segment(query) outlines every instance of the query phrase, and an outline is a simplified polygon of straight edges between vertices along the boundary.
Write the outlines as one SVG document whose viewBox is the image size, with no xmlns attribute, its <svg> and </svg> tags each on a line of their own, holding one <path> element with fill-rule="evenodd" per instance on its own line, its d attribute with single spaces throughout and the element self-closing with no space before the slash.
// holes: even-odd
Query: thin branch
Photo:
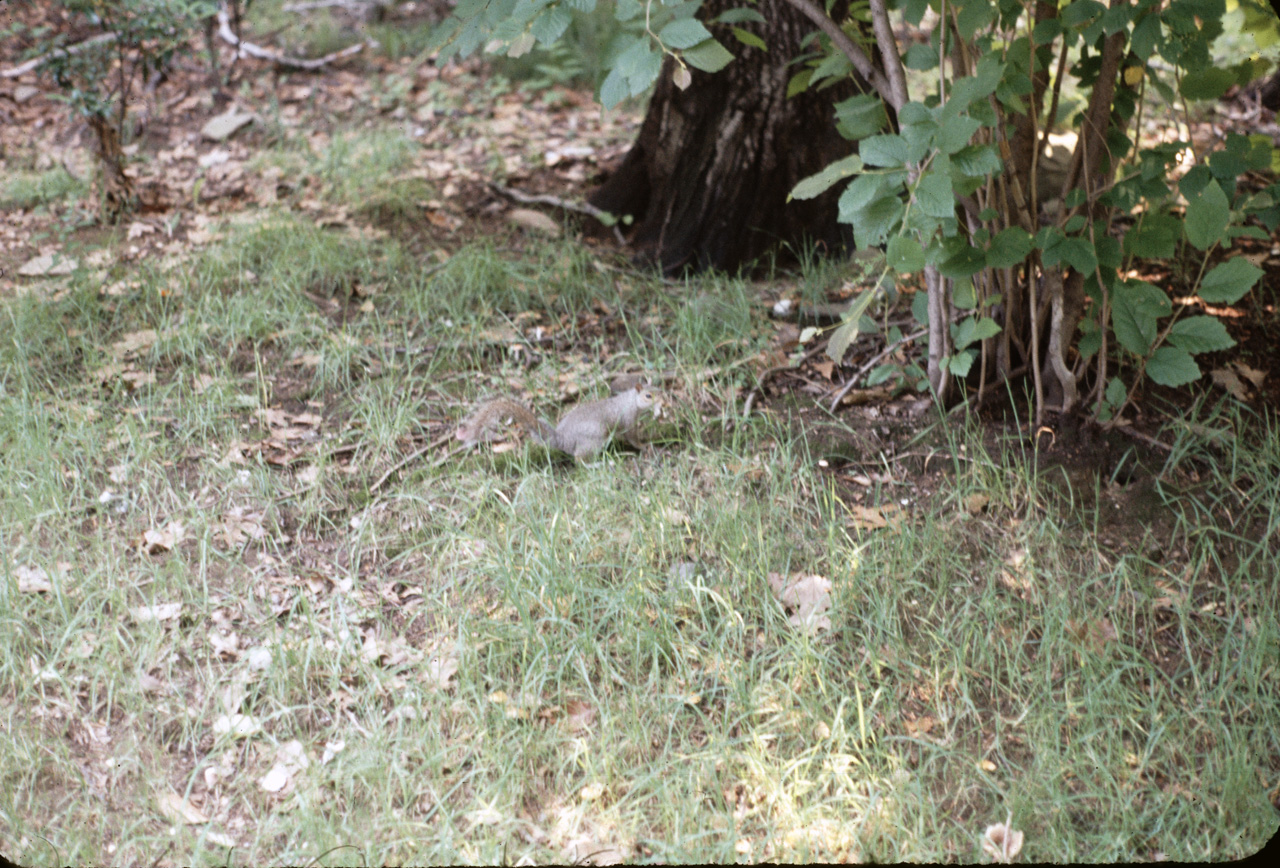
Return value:
<svg viewBox="0 0 1280 868">
<path fill-rule="evenodd" d="M 377 43 L 371 40 L 353 45 L 346 48 L 315 59 L 293 58 L 242 40 L 231 28 L 228 12 L 224 3 L 217 12 L 218 26 L 218 34 L 221 39 L 236 48 L 238 56 L 248 56 L 274 63 L 280 66 L 313 71 L 324 67 L 334 62 L 361 52 L 367 47 L 376 47 Z"/>
<path fill-rule="evenodd" d="M 306 2 L 294 2 L 285 4 L 281 7 L 282 11 L 297 12 L 303 12 L 326 8 L 340 7 L 356 13 L 365 8 L 377 5 L 376 0 L 306 0 Z"/>
<path fill-rule="evenodd" d="M 877 44 L 879 48 L 893 98 L 892 104 L 897 111 L 908 101 L 908 93 L 903 66 L 888 16 L 885 0 L 870 0 L 873 28 Z"/>
<path fill-rule="evenodd" d="M 113 41 L 119 37 L 114 32 L 100 34 L 90 38 L 68 48 L 56 48 L 35 58 L 31 59 L 16 67 L 6 70 L 0 70 L 0 78 L 13 78 L 23 75 L 36 69 L 56 57 L 67 57 L 76 55 L 97 44 Z"/>
<path fill-rule="evenodd" d="M 834 413 L 842 400 L 854 387 L 859 380 L 877 364 L 907 342 L 915 340 L 928 334 L 928 329 L 923 329 L 903 337 L 887 346 L 861 366 L 850 378 L 848 382 L 839 390 L 831 404 L 829 410 Z"/>
<path fill-rule="evenodd" d="M 790 5 L 807 17 L 832 40 L 833 44 L 846 56 L 854 67 L 875 89 L 879 95 L 897 111 L 906 102 L 895 102 L 892 89 L 882 73 L 878 70 L 867 56 L 814 0 L 784 0 Z"/>
<path fill-rule="evenodd" d="M 386 471 L 369 489 L 370 493 L 376 492 L 389 478 L 405 467 L 425 454 L 454 439 L 455 433 L 451 432 L 414 451 Z M 449 451 L 443 458 L 447 458 L 468 447 L 462 446 Z"/>
<path fill-rule="evenodd" d="M 617 219 L 611 214 L 588 203 L 579 203 L 548 195 L 536 195 L 528 194 L 495 182 L 489 182 L 489 186 L 497 192 L 519 203 L 546 205 L 564 210 L 585 214 L 612 228 L 616 239 L 621 246 L 626 246 L 626 241 L 617 224 Z"/>
</svg>

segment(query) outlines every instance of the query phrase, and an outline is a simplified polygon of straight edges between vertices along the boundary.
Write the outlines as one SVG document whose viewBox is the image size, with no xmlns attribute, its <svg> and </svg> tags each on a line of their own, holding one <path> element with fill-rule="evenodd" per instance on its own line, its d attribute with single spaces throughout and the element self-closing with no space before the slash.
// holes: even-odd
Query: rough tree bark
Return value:
<svg viewBox="0 0 1280 868">
<path fill-rule="evenodd" d="M 816 27 L 783 0 L 762 0 L 754 7 L 767 19 L 765 25 L 741 24 L 767 41 L 768 52 L 741 44 L 724 25 L 707 24 L 715 36 L 735 53 L 735 60 L 715 75 L 692 70 L 693 85 L 683 92 L 671 82 L 672 59 L 667 59 L 636 141 L 617 170 L 590 199 L 591 204 L 617 215 L 633 216 L 629 239 L 641 257 L 657 262 L 667 274 L 686 268 L 735 270 L 782 243 L 796 249 L 811 242 L 834 250 L 852 241 L 847 227 L 836 222 L 837 190 L 810 201 L 785 201 L 796 182 L 856 149 L 834 129 L 833 104 L 858 92 L 852 81 L 786 98 L 788 80 L 801 68 L 787 63 L 802 52 L 804 38 Z M 742 4 L 736 0 L 707 0 L 698 16 L 706 24 L 726 9 Z M 834 12 L 847 11 L 847 0 L 838 0 Z"/>
</svg>

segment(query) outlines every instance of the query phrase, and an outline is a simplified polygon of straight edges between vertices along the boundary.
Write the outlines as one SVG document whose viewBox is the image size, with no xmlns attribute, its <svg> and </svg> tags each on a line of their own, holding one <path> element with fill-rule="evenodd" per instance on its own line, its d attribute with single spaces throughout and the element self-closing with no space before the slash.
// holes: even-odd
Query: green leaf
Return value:
<svg viewBox="0 0 1280 868">
<path fill-rule="evenodd" d="M 930 171 L 921 178 L 915 192 L 916 202 L 924 214 L 937 218 L 942 218 L 954 216 L 956 204 L 950 177 L 938 171 Z"/>
<path fill-rule="evenodd" d="M 1102 331 L 1094 320 L 1086 318 L 1081 320 L 1079 327 L 1081 336 L 1076 346 L 1077 351 L 1082 358 L 1089 359 L 1101 349 Z"/>
<path fill-rule="evenodd" d="M 871 388 L 890 379 L 895 377 L 901 379 L 902 374 L 897 365 L 890 363 L 886 363 L 878 366 L 871 371 L 866 377 L 865 384 L 867 388 Z"/>
<path fill-rule="evenodd" d="M 572 21 L 572 13 L 564 6 L 557 5 L 547 10 L 534 19 L 529 32 L 537 39 L 538 43 L 545 47 L 551 45 L 561 37 Z"/>
<path fill-rule="evenodd" d="M 1097 0 L 1075 0 L 1062 9 L 1060 16 L 1063 26 L 1070 28 L 1079 28 L 1106 12 L 1106 7 Z"/>
<path fill-rule="evenodd" d="M 1201 375 L 1200 369 L 1187 351 L 1174 346 L 1163 346 L 1156 349 L 1146 366 L 1146 374 L 1153 381 L 1160 385 L 1171 387 L 1180 386 L 1198 379 Z"/>
<path fill-rule="evenodd" d="M 900 134 L 881 134 L 864 139 L 860 144 L 859 151 L 865 164 L 871 166 L 878 166 L 894 168 L 905 165 L 908 155 L 907 143 Z"/>
<path fill-rule="evenodd" d="M 923 269 L 926 263 L 923 250 L 918 240 L 912 237 L 899 235 L 890 239 L 886 249 L 886 255 L 889 265 L 897 272 L 903 274 L 915 273 Z"/>
<path fill-rule="evenodd" d="M 745 7 L 740 7 L 727 10 L 719 15 L 714 19 L 716 22 L 730 24 L 738 24 L 749 22 L 764 24 L 766 20 L 762 14 L 755 10 Z"/>
<path fill-rule="evenodd" d="M 821 171 L 798 182 L 789 195 L 789 199 L 802 200 L 812 199 L 821 194 L 837 183 L 853 175 L 861 170 L 862 164 L 860 157 L 854 154 L 832 163 Z"/>
<path fill-rule="evenodd" d="M 1178 182 L 1178 189 L 1182 196 L 1189 201 L 1198 196 L 1213 179 L 1213 175 L 1208 166 L 1201 164 L 1192 167 Z"/>
<path fill-rule="evenodd" d="M 827 352 L 828 356 L 838 363 L 842 361 L 849 347 L 859 334 L 860 320 L 876 296 L 875 292 L 868 289 L 855 298 L 845 316 L 845 320 L 832 334 L 828 341 Z"/>
<path fill-rule="evenodd" d="M 936 147 L 944 153 L 951 154 L 959 152 L 968 145 L 973 135 L 981 127 L 981 123 L 973 117 L 965 115 L 952 119 L 947 119 L 945 123 L 941 124 L 938 132 L 935 136 Z"/>
<path fill-rule="evenodd" d="M 789 99 L 807 90 L 811 82 L 812 76 L 812 69 L 804 69 L 791 77 L 788 82 L 786 96 Z"/>
<path fill-rule="evenodd" d="M 627 22 L 639 16 L 644 10 L 644 6 L 637 0 L 617 0 L 615 7 L 615 19 L 620 22 Z"/>
<path fill-rule="evenodd" d="M 1146 259 L 1165 259 L 1175 256 L 1177 242 L 1182 232 L 1182 221 L 1168 214 L 1156 213 L 1147 213 L 1140 224 L 1128 230 L 1123 239 L 1123 249 L 1126 254 Z"/>
<path fill-rule="evenodd" d="M 992 239 L 986 255 L 986 264 L 994 269 L 1012 267 L 1023 262 L 1031 251 L 1033 246 L 1031 235 L 1019 227 L 1010 227 L 1001 231 Z"/>
<path fill-rule="evenodd" d="M 1144 62 L 1149 59 L 1157 44 L 1163 41 L 1160 25 L 1159 15 L 1149 11 L 1135 26 L 1130 36 L 1130 49 L 1138 60 Z"/>
<path fill-rule="evenodd" d="M 949 250 L 949 254 L 938 266 L 940 274 L 945 277 L 956 279 L 969 277 L 981 270 L 985 265 L 985 257 L 984 252 L 965 243 L 960 238 L 960 244 L 954 246 L 959 249 Z"/>
<path fill-rule="evenodd" d="M 1122 379 L 1118 376 L 1112 378 L 1108 383 L 1105 393 L 1105 400 L 1113 407 L 1118 407 L 1127 398 L 1127 390 Z"/>
<path fill-rule="evenodd" d="M 998 11 L 998 5 L 984 0 L 976 0 L 976 2 L 967 2 L 959 8 L 959 12 L 956 16 L 956 26 L 961 38 L 967 41 L 973 39 L 974 35 L 981 29 L 985 29 L 993 20 Z"/>
<path fill-rule="evenodd" d="M 1184 75 L 1180 83 L 1180 92 L 1186 99 L 1194 101 L 1215 100 L 1222 96 L 1235 83 L 1235 77 L 1229 70 L 1213 66 L 1209 66 L 1197 71 L 1195 75 Z"/>
<path fill-rule="evenodd" d="M 674 49 L 685 49 L 690 48 L 712 38 L 710 33 L 702 23 L 693 18 L 685 18 L 671 21 L 659 31 L 658 38 L 665 45 Z"/>
<path fill-rule="evenodd" d="M 852 69 L 852 65 L 846 56 L 842 52 L 836 51 L 825 56 L 812 71 L 812 82 L 816 83 L 828 78 L 841 78 L 847 75 Z"/>
<path fill-rule="evenodd" d="M 1059 19 L 1055 18 L 1049 18 L 1038 22 L 1034 27 L 1032 35 L 1034 43 L 1038 46 L 1052 43 L 1062 32 L 1062 25 Z"/>
<path fill-rule="evenodd" d="M 834 107 L 838 130 L 843 137 L 852 140 L 862 140 L 877 133 L 884 128 L 888 121 L 883 104 L 875 93 L 857 95 L 837 103 Z"/>
<path fill-rule="evenodd" d="M 730 29 L 737 40 L 746 46 L 757 48 L 763 51 L 768 51 L 767 46 L 763 39 L 757 35 L 740 27 L 734 27 Z"/>
<path fill-rule="evenodd" d="M 616 67 L 609 72 L 601 86 L 600 93 L 600 103 L 606 109 L 611 109 L 629 96 L 629 90 L 626 79 Z"/>
<path fill-rule="evenodd" d="M 526 31 L 518 36 L 507 48 L 506 55 L 512 58 L 517 58 L 526 54 L 533 48 L 536 43 L 535 35 L 530 31 Z"/>
<path fill-rule="evenodd" d="M 1082 274 L 1088 275 L 1093 273 L 1097 268 L 1097 259 L 1092 243 L 1083 237 L 1070 237 L 1063 241 L 1058 247 L 1057 251 L 1060 259 Z"/>
<path fill-rule="evenodd" d="M 945 360 L 945 364 L 950 373 L 957 377 L 963 378 L 967 376 L 976 358 L 976 354 L 973 350 L 968 350 L 949 357 Z"/>
<path fill-rule="evenodd" d="M 918 71 L 926 71 L 936 68 L 939 62 L 939 55 L 936 49 L 924 44 L 915 43 L 910 46 L 904 55 L 904 64 L 907 68 Z"/>
<path fill-rule="evenodd" d="M 1198 290 L 1198 295 L 1202 300 L 1212 303 L 1233 304 L 1246 294 L 1262 276 L 1263 272 L 1242 257 L 1236 257 L 1218 265 L 1204 277 Z"/>
<path fill-rule="evenodd" d="M 662 61 L 662 55 L 655 51 L 649 51 L 641 62 L 628 77 L 629 92 L 632 97 L 638 96 L 650 87 L 657 79 L 661 71 Z"/>
<path fill-rule="evenodd" d="M 1179 347 L 1192 355 L 1206 352 L 1223 350 L 1235 345 L 1235 341 L 1230 337 L 1221 321 L 1212 316 L 1194 316 L 1179 320 L 1171 328 L 1167 339 L 1170 344 Z"/>
<path fill-rule="evenodd" d="M 629 37 L 629 43 L 618 55 L 614 68 L 618 70 L 620 74 L 629 80 L 638 74 L 651 62 L 654 52 L 647 36 Z"/>
<path fill-rule="evenodd" d="M 703 71 L 713 73 L 722 69 L 733 60 L 733 55 L 718 42 L 713 39 L 709 39 L 683 52 L 682 56 L 687 63 Z"/>
<path fill-rule="evenodd" d="M 924 326 L 928 325 L 929 320 L 928 313 L 928 299 L 926 291 L 918 291 L 912 294 L 912 301 L 911 308 L 913 318 L 918 325 Z"/>
<path fill-rule="evenodd" d="M 1132 281 L 1116 285 L 1112 295 L 1112 327 L 1121 346 L 1138 356 L 1145 356 L 1153 343 L 1157 334 L 1158 319 L 1171 312 L 1171 304 L 1168 298 L 1159 288 L 1145 282 Z"/>
<path fill-rule="evenodd" d="M 879 196 L 887 184 L 884 176 L 876 174 L 861 174 L 856 177 L 843 192 L 838 203 L 838 221 L 846 223 L 853 223 L 853 215 L 865 207 L 872 201 Z"/>
<path fill-rule="evenodd" d="M 1005 64 L 1001 63 L 997 52 L 989 52 L 980 58 L 974 75 L 957 80 L 953 84 L 949 103 L 959 100 L 954 108 L 958 110 L 967 108 L 976 101 L 983 99 L 995 91 L 1003 76 Z"/>
<path fill-rule="evenodd" d="M 858 217 L 852 224 L 855 234 L 855 240 L 859 248 L 871 247 L 884 243 L 888 235 L 902 218 L 905 209 L 903 204 L 896 195 L 888 195 L 875 200 L 859 212 Z"/>
<path fill-rule="evenodd" d="M 981 177 L 998 174 L 1003 170 L 1003 165 L 995 145 L 969 145 L 952 154 L 952 163 L 953 171 L 958 171 L 966 176 Z"/>
<path fill-rule="evenodd" d="M 1187 205 L 1185 229 L 1188 240 L 1197 248 L 1203 251 L 1224 240 L 1224 232 L 1230 220 L 1230 211 L 1227 197 L 1216 180 L 1211 180 L 1200 192 L 1198 196 L 1189 200 Z"/>
<path fill-rule="evenodd" d="M 1001 327 L 990 317 L 979 317 L 970 316 L 953 325 L 951 330 L 954 346 L 958 349 L 963 349 L 979 341 L 993 337 L 1001 332 Z"/>
</svg>

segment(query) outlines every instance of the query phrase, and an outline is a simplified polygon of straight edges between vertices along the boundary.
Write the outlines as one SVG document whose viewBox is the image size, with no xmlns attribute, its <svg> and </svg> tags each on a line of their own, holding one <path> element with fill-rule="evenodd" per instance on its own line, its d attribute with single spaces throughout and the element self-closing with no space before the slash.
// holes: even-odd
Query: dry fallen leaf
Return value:
<svg viewBox="0 0 1280 868">
<path fill-rule="evenodd" d="M 72 273 L 78 266 L 77 260 L 58 253 L 49 253 L 37 257 L 27 262 L 18 269 L 18 274 L 22 276 L 42 277 L 66 275 Z"/>
<path fill-rule="evenodd" d="M 994 860 L 1001 863 L 1010 863 L 1020 852 L 1023 842 L 1023 832 L 1011 828 L 1011 814 L 1005 822 L 991 825 L 986 828 L 982 842 L 984 851 Z"/>
<path fill-rule="evenodd" d="M 542 212 L 530 209 L 517 208 L 511 210 L 507 216 L 509 221 L 523 227 L 551 237 L 558 237 L 561 233 L 561 227 L 556 221 Z"/>
<path fill-rule="evenodd" d="M 209 822 L 208 817 L 172 790 L 165 790 L 158 794 L 157 801 L 160 812 L 169 822 L 177 824 L 201 824 Z"/>
<path fill-rule="evenodd" d="M 420 680 L 436 689 L 447 689 L 451 686 L 450 681 L 458 669 L 459 663 L 456 654 L 450 650 L 430 658 Z"/>
<path fill-rule="evenodd" d="M 259 785 L 264 791 L 272 793 L 280 793 L 291 783 L 291 775 L 286 767 L 280 763 L 276 763 L 259 781 Z"/>
<path fill-rule="evenodd" d="M 137 623 L 143 623 L 151 621 L 158 621 L 173 620 L 180 615 L 182 607 L 180 603 L 166 603 L 156 605 L 131 608 L 130 613 Z"/>
<path fill-rule="evenodd" d="M 261 725 L 252 715 L 237 714 L 223 715 L 217 718 L 212 725 L 213 733 L 221 735 L 230 735 L 237 738 L 244 738 L 255 734 L 261 730 Z"/>
<path fill-rule="evenodd" d="M 183 538 L 185 531 L 183 524 L 177 521 L 171 521 L 162 528 L 146 530 L 136 546 L 139 550 L 149 555 L 153 555 L 166 551 L 171 551 Z"/>
<path fill-rule="evenodd" d="M 48 592 L 52 589 L 47 572 L 42 567 L 21 564 L 14 568 L 14 573 L 17 580 L 19 593 L 37 593 Z"/>
<path fill-rule="evenodd" d="M 847 524 L 853 528 L 867 530 L 878 529 L 892 526 L 896 529 L 901 524 L 901 514 L 900 507 L 896 504 L 884 504 L 874 507 L 867 507 L 856 504 L 848 507 L 850 518 Z"/>
<path fill-rule="evenodd" d="M 596 714 L 595 708 L 586 702 L 579 700 L 570 700 L 566 706 L 567 715 L 564 723 L 571 732 L 580 732 L 589 728 L 594 721 Z"/>
<path fill-rule="evenodd" d="M 266 531 L 263 526 L 264 516 L 262 512 L 256 511 L 251 511 L 244 507 L 233 507 L 223 518 L 221 533 L 222 540 L 227 547 L 237 547 L 243 544 L 249 539 L 256 541 L 262 541 L 266 536 Z"/>
<path fill-rule="evenodd" d="M 154 346 L 158 339 L 158 333 L 153 329 L 145 329 L 125 334 L 121 339 L 112 344 L 111 351 L 116 358 L 123 359 L 134 356 Z"/>
<path fill-rule="evenodd" d="M 789 620 L 793 626 L 812 634 L 822 629 L 830 629 L 831 623 L 828 617 L 820 614 L 831 607 L 830 593 L 832 585 L 828 579 L 815 575 L 793 574 L 789 579 L 775 572 L 769 574 L 768 581 L 776 597 L 791 614 Z"/>
</svg>

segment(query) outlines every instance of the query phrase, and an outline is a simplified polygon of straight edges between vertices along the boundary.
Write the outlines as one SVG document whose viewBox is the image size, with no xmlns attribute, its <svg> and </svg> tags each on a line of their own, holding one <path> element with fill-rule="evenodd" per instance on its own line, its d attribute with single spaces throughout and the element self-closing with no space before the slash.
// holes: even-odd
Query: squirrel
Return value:
<svg viewBox="0 0 1280 868">
<path fill-rule="evenodd" d="M 554 427 L 521 404 L 507 399 L 496 399 L 485 402 L 457 429 L 456 438 L 468 445 L 488 439 L 494 427 L 512 422 L 516 423 L 549 447 L 569 454 L 579 460 L 599 452 L 614 434 L 620 434 L 632 447 L 643 448 L 636 435 L 640 414 L 649 408 L 658 416 L 660 402 L 651 389 L 640 383 L 609 398 L 579 404 L 563 416 Z"/>
</svg>

